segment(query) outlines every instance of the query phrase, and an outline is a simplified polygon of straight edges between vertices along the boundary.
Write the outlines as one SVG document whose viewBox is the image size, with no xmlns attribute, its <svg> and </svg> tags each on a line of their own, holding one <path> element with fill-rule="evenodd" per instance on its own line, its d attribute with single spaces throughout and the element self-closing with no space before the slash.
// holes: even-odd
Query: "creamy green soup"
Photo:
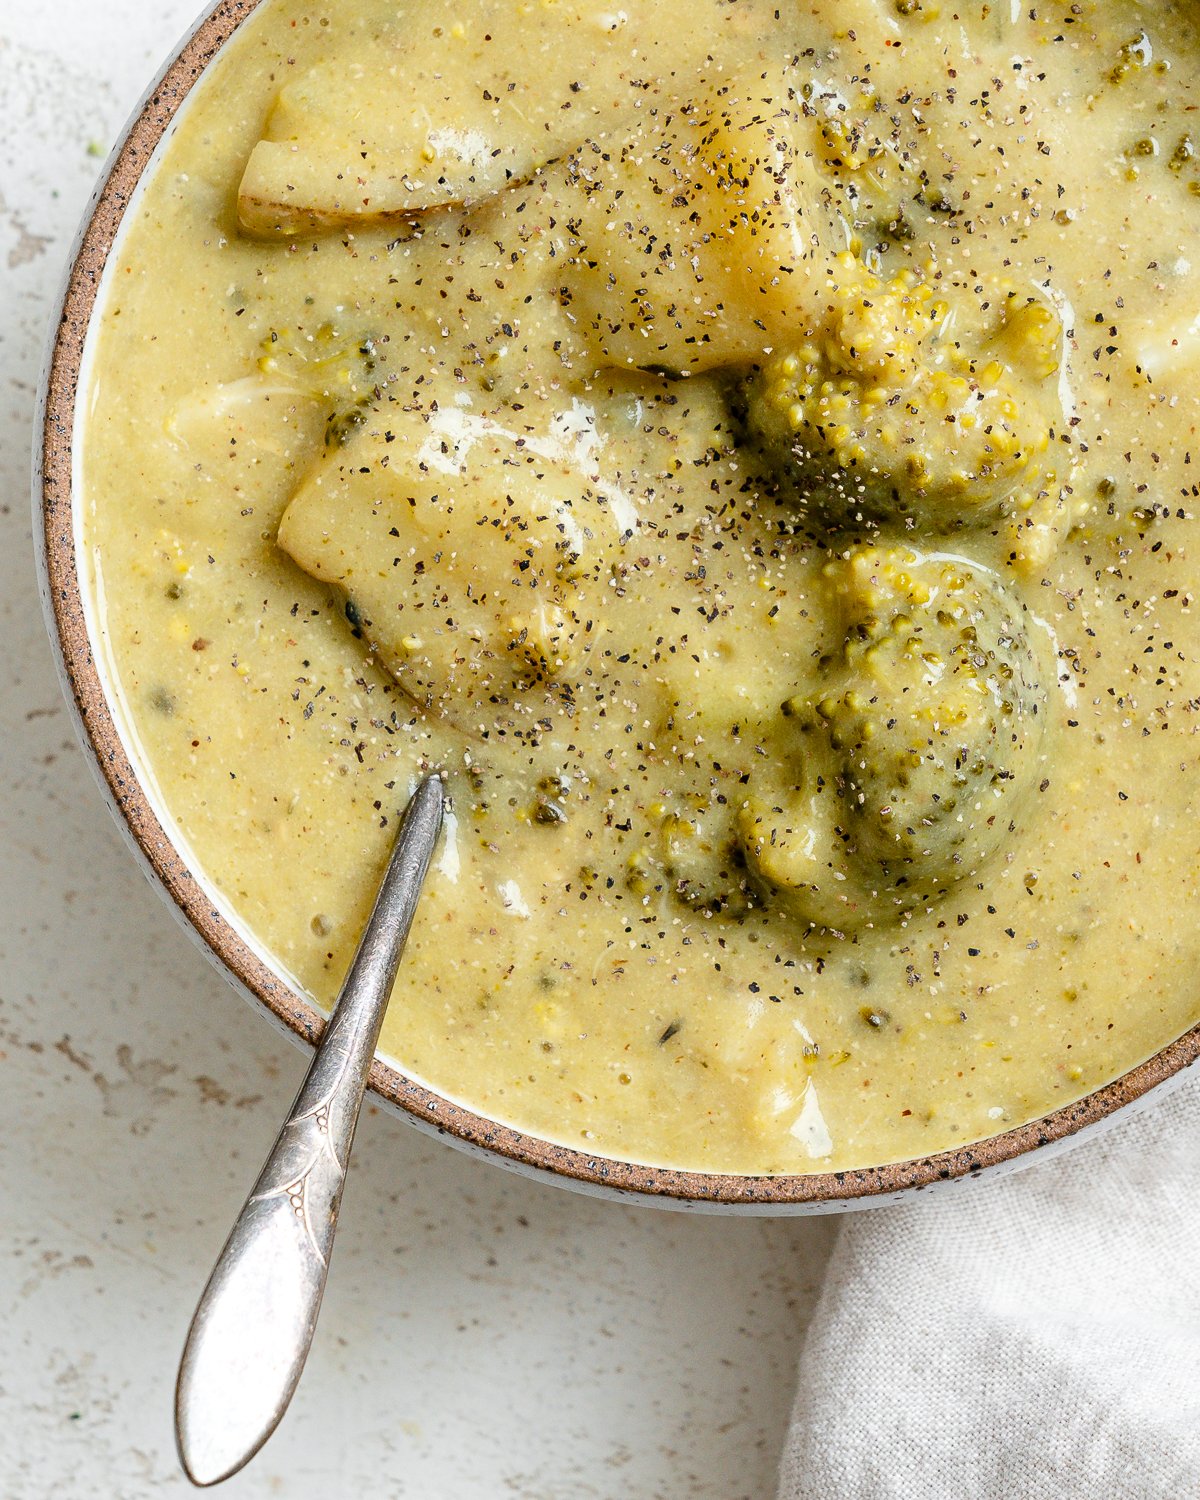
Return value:
<svg viewBox="0 0 1200 1500">
<path fill-rule="evenodd" d="M 353 951 L 408 793 L 427 770 L 445 772 L 452 811 L 383 1037 L 398 1066 L 481 1113 L 572 1146 L 647 1163 L 736 1172 L 799 1172 L 882 1163 L 969 1143 L 1067 1104 L 1136 1064 L 1195 1022 L 1199 649 L 1192 543 L 1199 313 L 1200 166 L 1192 128 L 1199 47 L 1192 7 L 1181 4 L 938 5 L 927 0 L 629 0 L 625 3 L 265 0 L 199 86 L 123 233 L 100 312 L 82 440 L 86 542 L 107 652 L 144 764 L 197 865 L 286 976 L 328 1006 Z"/>
</svg>

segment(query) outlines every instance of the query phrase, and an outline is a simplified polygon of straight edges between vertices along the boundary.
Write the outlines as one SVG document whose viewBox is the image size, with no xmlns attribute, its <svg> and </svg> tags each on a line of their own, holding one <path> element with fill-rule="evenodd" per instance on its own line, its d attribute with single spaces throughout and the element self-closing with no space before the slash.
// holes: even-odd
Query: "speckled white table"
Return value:
<svg viewBox="0 0 1200 1500">
<path fill-rule="evenodd" d="M 150 76 L 192 20 L 198 0 L 59 0 L 54 4 L 0 0 L 0 851 L 0 1500 L 133 1500 L 190 1493 L 176 1466 L 170 1424 L 174 1368 L 195 1297 L 304 1068 L 304 1061 L 208 967 L 128 857 L 74 741 L 44 635 L 34 580 L 27 495 L 31 424 L 44 337 L 71 236 L 107 149 Z M 831 1223 L 705 1220 L 603 1204 L 523 1181 L 421 1138 L 396 1119 L 373 1110 L 363 1123 L 318 1343 L 292 1414 L 252 1469 L 225 1488 L 231 1499 L 344 1500 L 365 1493 L 430 1500 L 769 1500 L 790 1403 L 794 1359 L 829 1246 Z"/>
</svg>

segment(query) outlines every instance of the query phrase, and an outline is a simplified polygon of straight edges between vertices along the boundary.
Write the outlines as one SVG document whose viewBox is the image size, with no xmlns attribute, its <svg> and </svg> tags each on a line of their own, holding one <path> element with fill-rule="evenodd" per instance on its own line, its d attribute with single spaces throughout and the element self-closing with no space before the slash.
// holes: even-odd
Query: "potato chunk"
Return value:
<svg viewBox="0 0 1200 1500">
<path fill-rule="evenodd" d="M 559 295 L 577 329 L 600 363 L 689 374 L 752 362 L 782 342 L 792 341 L 822 318 L 833 257 L 847 236 L 833 189 L 819 174 L 810 148 L 811 125 L 788 101 L 787 88 L 756 75 L 710 85 L 690 102 L 648 110 L 629 135 L 587 144 L 569 157 L 560 194 L 560 220 L 565 217 L 567 255 Z"/>
<path fill-rule="evenodd" d="M 477 0 L 467 9 L 451 0 L 424 0 L 377 36 L 352 33 L 317 67 L 284 86 L 245 170 L 238 198 L 239 225 L 248 233 L 270 238 L 414 219 L 438 207 L 474 204 L 533 173 L 643 104 L 645 77 L 693 78 L 709 55 L 722 56 L 725 37 L 743 23 L 735 8 L 716 0 L 697 0 L 687 33 L 664 34 L 655 17 L 655 0 L 627 0 L 617 12 L 604 0 L 579 0 L 570 6 L 546 7 L 536 27 L 511 0 Z M 596 45 L 588 68 L 579 68 L 578 37 L 592 33 Z M 487 66 L 480 70 L 475 40 L 486 39 Z"/>
<path fill-rule="evenodd" d="M 288 237 L 301 232 L 323 232 L 372 223 L 405 222 L 441 206 L 471 204 L 534 172 L 544 159 L 531 145 L 509 140 L 501 145 L 491 130 L 462 123 L 460 108 L 442 125 L 430 124 L 416 108 L 395 132 L 407 138 L 404 144 L 382 145 L 373 123 L 356 136 L 350 134 L 359 113 L 334 128 L 323 123 L 324 112 L 316 105 L 322 81 L 319 75 L 308 79 L 301 100 L 311 106 L 307 112 L 286 91 L 270 127 L 277 136 L 260 141 L 251 152 L 238 193 L 238 219 L 242 230 L 260 237 Z M 355 94 L 356 105 L 370 99 L 372 82 L 377 93 L 395 89 L 394 79 L 364 80 L 362 91 Z M 550 140 L 545 145 L 552 152 L 560 143 Z"/>
<path fill-rule="evenodd" d="M 785 702 L 778 730 L 781 753 L 773 772 L 759 773 L 741 813 L 740 829 L 749 865 L 781 902 L 810 924 L 841 932 L 893 919 L 971 877 L 1005 843 L 1036 779 L 1047 719 L 1048 643 L 1023 606 L 984 571 L 955 559 L 865 546 L 826 566 L 844 644 L 825 659 L 819 690 Z"/>
<path fill-rule="evenodd" d="M 607 557 L 634 523 L 631 508 L 588 469 L 587 448 L 564 420 L 539 434 L 452 407 L 417 417 L 385 408 L 343 447 L 329 453 L 297 491 L 281 522 L 278 542 L 306 571 L 346 592 L 348 617 L 411 696 L 430 709 L 474 722 L 474 709 L 490 720 L 545 707 L 547 694 L 566 695 L 600 633 L 597 614 L 588 608 L 588 585 L 602 573 Z"/>
</svg>

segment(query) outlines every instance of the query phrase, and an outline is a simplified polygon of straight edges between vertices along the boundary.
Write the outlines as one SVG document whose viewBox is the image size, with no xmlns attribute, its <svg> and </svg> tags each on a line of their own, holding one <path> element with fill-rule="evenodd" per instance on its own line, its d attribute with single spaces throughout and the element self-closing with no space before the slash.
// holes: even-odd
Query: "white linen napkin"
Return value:
<svg viewBox="0 0 1200 1500">
<path fill-rule="evenodd" d="M 781 1472 L 780 1500 L 1179 1500 L 1200 1496 L 1200 1077 L 1181 1084 L 1166 1100 L 1062 1157 L 1003 1180 L 969 1184 L 900 1206 L 845 1218 L 801 1357 L 799 1388 Z"/>
</svg>

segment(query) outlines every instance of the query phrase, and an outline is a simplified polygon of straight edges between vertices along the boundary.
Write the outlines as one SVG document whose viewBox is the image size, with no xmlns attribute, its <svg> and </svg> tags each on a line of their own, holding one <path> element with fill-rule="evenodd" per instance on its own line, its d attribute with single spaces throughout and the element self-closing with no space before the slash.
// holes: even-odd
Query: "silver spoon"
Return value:
<svg viewBox="0 0 1200 1500">
<path fill-rule="evenodd" d="M 176 1391 L 176 1434 L 181 1462 L 191 1482 L 201 1488 L 220 1483 L 240 1470 L 273 1434 L 293 1395 L 310 1348 L 325 1285 L 349 1155 L 385 1010 L 442 823 L 444 786 L 435 775 L 421 785 L 405 811 L 389 867 L 319 1048 L 286 1122 L 218 1260 L 196 1310 L 182 1358 Z"/>
</svg>

